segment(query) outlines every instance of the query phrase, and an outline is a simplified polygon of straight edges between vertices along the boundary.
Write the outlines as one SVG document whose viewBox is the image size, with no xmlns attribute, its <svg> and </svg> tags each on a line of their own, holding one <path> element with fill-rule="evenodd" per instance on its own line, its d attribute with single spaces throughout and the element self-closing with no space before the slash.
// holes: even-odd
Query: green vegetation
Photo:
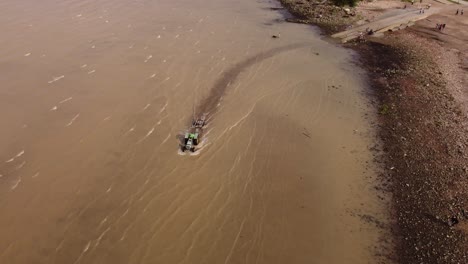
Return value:
<svg viewBox="0 0 468 264">
<path fill-rule="evenodd" d="M 357 6 L 355 5 L 360 1 L 358 0 L 332 0 L 333 3 L 338 6 L 342 6 L 349 5 L 351 7 Z"/>
<path fill-rule="evenodd" d="M 387 115 L 389 113 L 390 109 L 390 107 L 386 104 L 385 104 L 381 106 L 379 112 L 382 115 Z"/>
</svg>

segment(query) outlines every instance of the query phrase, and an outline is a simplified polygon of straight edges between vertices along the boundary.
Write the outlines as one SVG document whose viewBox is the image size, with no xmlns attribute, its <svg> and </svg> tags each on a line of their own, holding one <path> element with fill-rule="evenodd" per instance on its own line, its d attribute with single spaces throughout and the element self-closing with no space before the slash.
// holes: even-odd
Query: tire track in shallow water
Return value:
<svg viewBox="0 0 468 264">
<path fill-rule="evenodd" d="M 224 72 L 221 78 L 216 81 L 209 94 L 201 103 L 196 110 L 197 110 L 197 113 L 202 114 L 213 115 L 214 112 L 221 99 L 225 93 L 228 87 L 236 81 L 239 76 L 244 70 L 257 63 L 272 57 L 281 53 L 304 47 L 309 44 L 303 43 L 297 43 L 276 48 L 260 53 L 249 58 L 236 64 L 228 70 Z"/>
</svg>

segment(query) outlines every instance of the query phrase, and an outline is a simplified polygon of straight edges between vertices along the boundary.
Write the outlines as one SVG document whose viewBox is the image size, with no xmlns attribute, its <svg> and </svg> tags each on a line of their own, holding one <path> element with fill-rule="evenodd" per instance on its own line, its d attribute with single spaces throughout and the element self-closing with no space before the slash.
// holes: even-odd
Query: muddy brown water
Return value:
<svg viewBox="0 0 468 264">
<path fill-rule="evenodd" d="M 373 191 L 375 172 L 368 147 L 373 144 L 372 117 L 364 96 L 366 86 L 359 69 L 353 66 L 350 52 L 322 40 L 312 27 L 277 22 L 283 15 L 268 9 L 276 4 L 266 1 L 193 0 L 189 1 L 151 0 L 5 0 L 0 2 L 0 214 L 0 263 L 373 263 L 374 248 L 382 232 L 356 215 L 381 215 L 384 210 Z M 186 129 L 194 111 L 211 113 L 200 150 L 191 156 L 178 151 L 178 135 Z M 271 39 L 272 34 L 281 34 L 280 39 Z"/>
</svg>

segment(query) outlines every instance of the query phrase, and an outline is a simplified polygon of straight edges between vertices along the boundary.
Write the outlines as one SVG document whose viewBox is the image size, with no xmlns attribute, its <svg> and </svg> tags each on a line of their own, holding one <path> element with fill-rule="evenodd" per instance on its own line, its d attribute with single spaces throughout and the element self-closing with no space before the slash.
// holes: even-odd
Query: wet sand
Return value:
<svg viewBox="0 0 468 264">
<path fill-rule="evenodd" d="M 374 118 L 365 98 L 366 84 L 361 71 L 353 65 L 351 52 L 321 40 L 315 30 L 309 26 L 274 22 L 282 15 L 269 9 L 273 5 L 265 1 L 135 1 L 10 0 L 0 3 L 0 45 L 0 118 L 2 122 L 0 135 L 0 263 L 373 263 L 381 229 L 362 220 L 383 216 L 383 206 L 373 190 L 376 172 L 369 149 L 376 141 L 371 124 Z M 191 155 L 179 153 L 177 136 L 186 130 L 194 109 L 198 112 L 209 112 L 210 118 L 200 152 Z M 270 35 L 279 33 L 282 38 L 273 40 Z"/>
</svg>

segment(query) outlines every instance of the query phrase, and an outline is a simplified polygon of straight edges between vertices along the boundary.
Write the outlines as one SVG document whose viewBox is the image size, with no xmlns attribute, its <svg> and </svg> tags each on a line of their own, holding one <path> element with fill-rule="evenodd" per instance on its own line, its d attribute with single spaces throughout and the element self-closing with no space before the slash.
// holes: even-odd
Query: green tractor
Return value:
<svg viewBox="0 0 468 264">
<path fill-rule="evenodd" d="M 190 133 L 188 132 L 185 134 L 184 143 L 181 150 L 183 151 L 181 152 L 185 152 L 185 150 L 188 150 L 192 152 L 195 152 L 195 146 L 197 146 L 199 142 L 199 137 L 198 139 L 199 133 L 195 132 L 196 133 Z"/>
<path fill-rule="evenodd" d="M 202 132 L 202 130 L 205 125 L 205 118 L 203 117 L 192 122 L 192 126 L 188 132 L 185 135 L 184 140 L 182 145 L 181 143 L 181 149 L 183 153 L 187 150 L 192 151 L 190 152 L 195 152 L 196 148 L 200 141 L 200 137 Z"/>
</svg>

